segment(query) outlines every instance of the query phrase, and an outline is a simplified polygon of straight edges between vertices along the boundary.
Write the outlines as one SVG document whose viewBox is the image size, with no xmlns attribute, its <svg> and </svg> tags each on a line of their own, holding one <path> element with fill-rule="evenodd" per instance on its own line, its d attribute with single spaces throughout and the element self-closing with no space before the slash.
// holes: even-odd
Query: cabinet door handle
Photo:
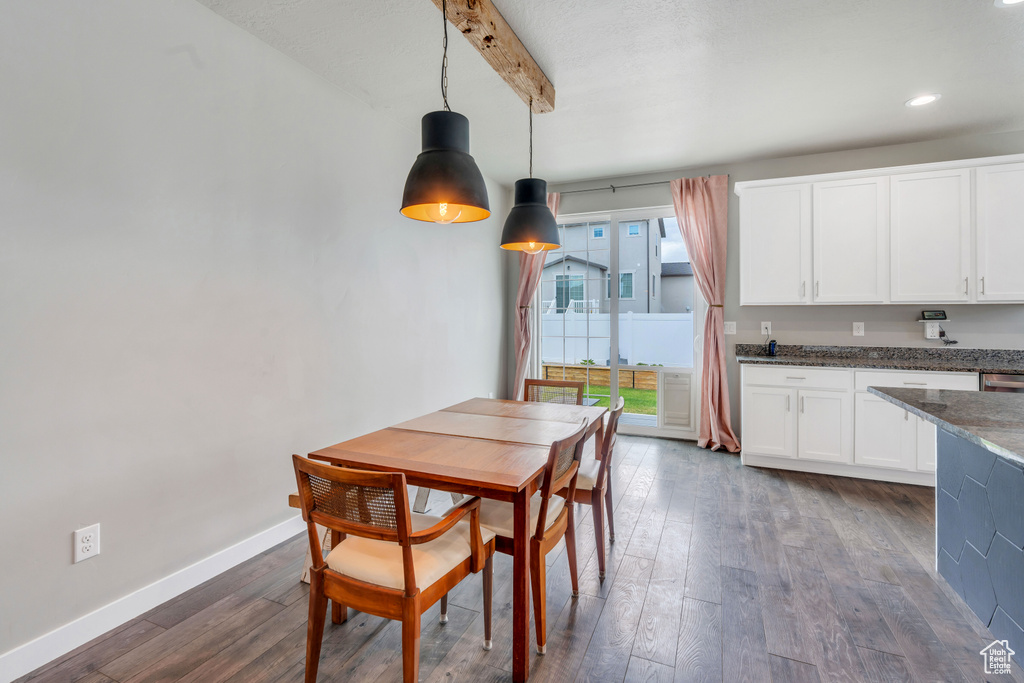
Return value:
<svg viewBox="0 0 1024 683">
<path fill-rule="evenodd" d="M 968 279 L 966 276 L 964 279 L 964 295 L 968 294 Z"/>
<path fill-rule="evenodd" d="M 806 281 L 802 281 L 801 285 L 800 294 L 801 299 L 805 296 L 806 292 Z"/>
<path fill-rule="evenodd" d="M 804 398 L 802 395 L 800 398 L 800 413 L 803 414 L 804 412 Z"/>
<path fill-rule="evenodd" d="M 907 411 L 905 411 L 905 421 L 909 421 L 909 412 Z"/>
<path fill-rule="evenodd" d="M 904 385 L 921 386 L 927 386 L 927 382 L 904 382 Z"/>
<path fill-rule="evenodd" d="M 981 292 L 980 292 L 983 296 L 985 293 L 985 278 L 983 275 L 981 278 Z"/>
<path fill-rule="evenodd" d="M 797 376 L 787 376 L 786 379 L 789 380 L 805 380 L 806 378 L 807 377 Z"/>
<path fill-rule="evenodd" d="M 815 298 L 820 297 L 820 281 L 816 281 L 815 286 Z"/>
<path fill-rule="evenodd" d="M 787 397 L 786 412 L 791 412 L 791 396 L 787 394 L 786 399 Z"/>
</svg>

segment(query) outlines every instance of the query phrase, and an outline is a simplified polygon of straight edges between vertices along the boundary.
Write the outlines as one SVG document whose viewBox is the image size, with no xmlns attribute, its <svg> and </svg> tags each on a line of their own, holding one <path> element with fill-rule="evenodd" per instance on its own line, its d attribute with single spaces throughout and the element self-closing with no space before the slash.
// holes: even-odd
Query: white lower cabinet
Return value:
<svg viewBox="0 0 1024 683">
<path fill-rule="evenodd" d="M 917 468 L 919 471 L 936 472 L 937 427 L 933 424 L 920 418 L 918 422 L 917 453 Z"/>
<path fill-rule="evenodd" d="M 936 426 L 872 394 L 858 392 L 855 396 L 856 445 L 855 450 L 855 463 L 864 465 L 927 472 L 935 472 Z"/>
<path fill-rule="evenodd" d="M 868 392 L 868 386 L 972 390 L 978 390 L 978 374 L 963 373 L 808 368 L 795 366 L 771 367 L 743 365 L 742 370 L 742 452 L 743 464 L 927 485 L 934 485 L 936 430 L 934 425 Z"/>
<path fill-rule="evenodd" d="M 798 423 L 798 457 L 805 459 L 846 463 L 851 461 L 853 441 L 853 415 L 849 392 L 816 390 L 799 390 L 798 395 L 799 408 Z"/>
<path fill-rule="evenodd" d="M 863 465 L 911 470 L 917 469 L 917 429 L 920 418 L 872 394 L 858 392 L 855 396 L 856 443 L 855 450 L 855 463 Z"/>
<path fill-rule="evenodd" d="M 745 388 L 743 393 L 744 429 L 744 440 L 749 439 L 749 447 L 757 452 L 778 457 L 796 457 L 795 423 L 797 417 L 793 411 L 793 404 L 796 398 L 796 390 L 787 388 L 752 386 Z"/>
</svg>

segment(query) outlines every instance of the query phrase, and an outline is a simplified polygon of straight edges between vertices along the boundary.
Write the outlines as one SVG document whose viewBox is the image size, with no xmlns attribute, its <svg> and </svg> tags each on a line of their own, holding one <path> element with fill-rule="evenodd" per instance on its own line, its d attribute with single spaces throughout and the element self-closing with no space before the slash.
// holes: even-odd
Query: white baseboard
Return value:
<svg viewBox="0 0 1024 683">
<path fill-rule="evenodd" d="M 296 516 L 197 562 L 18 647 L 0 655 L 0 681 L 7 683 L 55 659 L 101 635 L 231 568 L 292 537 L 306 528 L 300 517 Z"/>
<path fill-rule="evenodd" d="M 852 464 L 805 460 L 800 459 L 761 455 L 742 452 L 742 464 L 750 466 L 789 470 L 890 482 L 935 487 L 935 472 L 914 472 Z"/>
</svg>

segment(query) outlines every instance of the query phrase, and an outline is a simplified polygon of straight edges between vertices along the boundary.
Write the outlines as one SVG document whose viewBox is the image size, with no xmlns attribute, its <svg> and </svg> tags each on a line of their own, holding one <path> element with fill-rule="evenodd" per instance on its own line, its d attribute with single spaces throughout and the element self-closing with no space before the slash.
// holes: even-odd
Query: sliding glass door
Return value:
<svg viewBox="0 0 1024 683">
<path fill-rule="evenodd" d="M 700 338 L 704 304 L 693 282 L 692 270 L 671 207 L 559 218 L 563 248 L 548 253 L 541 285 L 541 346 L 542 376 L 551 379 L 566 379 L 585 382 L 587 403 L 612 406 L 620 395 L 625 399 L 625 410 L 619 429 L 626 433 L 696 438 L 699 381 L 696 342 Z"/>
</svg>

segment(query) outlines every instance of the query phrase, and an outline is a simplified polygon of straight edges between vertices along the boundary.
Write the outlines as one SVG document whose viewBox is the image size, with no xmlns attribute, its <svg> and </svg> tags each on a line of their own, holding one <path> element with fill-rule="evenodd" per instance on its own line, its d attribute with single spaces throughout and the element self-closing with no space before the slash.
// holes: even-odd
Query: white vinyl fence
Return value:
<svg viewBox="0 0 1024 683">
<path fill-rule="evenodd" d="M 631 365 L 642 363 L 650 365 L 658 364 L 673 367 L 691 367 L 693 363 L 693 313 L 647 314 L 626 313 L 619 316 L 619 353 L 621 363 Z M 606 313 L 579 314 L 569 310 L 564 313 L 546 313 L 542 315 L 541 346 L 542 361 L 546 363 L 577 364 L 584 360 L 593 360 L 595 365 L 606 366 L 610 364 L 610 315 Z"/>
</svg>

